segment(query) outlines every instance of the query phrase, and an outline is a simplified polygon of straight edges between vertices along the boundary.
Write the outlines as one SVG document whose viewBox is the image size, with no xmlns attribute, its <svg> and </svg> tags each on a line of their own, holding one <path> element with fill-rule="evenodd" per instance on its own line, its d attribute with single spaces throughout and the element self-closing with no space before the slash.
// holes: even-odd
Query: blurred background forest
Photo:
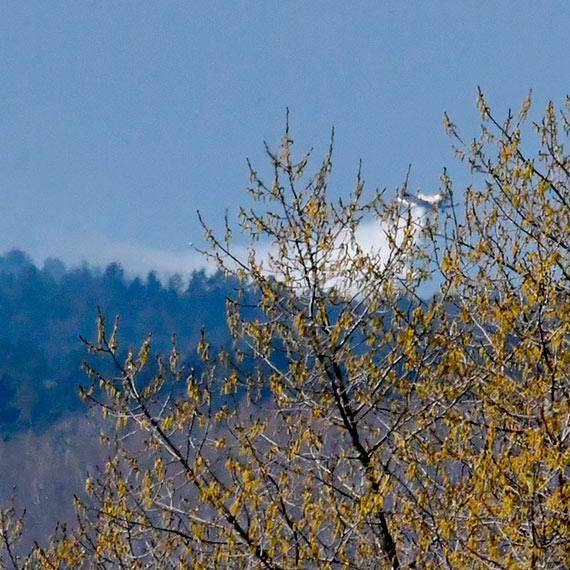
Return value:
<svg viewBox="0 0 570 570">
<path fill-rule="evenodd" d="M 202 270 L 185 277 L 174 275 L 164 285 L 152 271 L 145 279 L 126 277 L 120 265 L 114 263 L 101 270 L 86 266 L 70 269 L 57 258 L 46 259 L 41 269 L 21 250 L 11 250 L 0 257 L 0 446 L 0 501 L 5 505 L 15 489 L 17 503 L 26 506 L 31 540 L 51 532 L 55 520 L 68 520 L 73 516 L 72 495 L 83 490 L 86 473 L 106 458 L 107 451 L 99 445 L 99 420 L 79 398 L 79 386 L 89 384 L 81 366 L 88 352 L 78 336 L 93 338 L 98 305 L 111 323 L 114 315 L 120 315 L 119 342 L 125 355 L 129 347 L 136 351 L 149 332 L 153 332 L 153 350 L 162 354 L 170 350 L 172 334 L 176 331 L 179 351 L 186 366 L 199 365 L 195 349 L 203 323 L 207 322 L 209 341 L 220 346 L 229 342 L 225 316 L 225 297 L 232 294 L 234 286 L 219 273 L 209 277 Z"/>
</svg>

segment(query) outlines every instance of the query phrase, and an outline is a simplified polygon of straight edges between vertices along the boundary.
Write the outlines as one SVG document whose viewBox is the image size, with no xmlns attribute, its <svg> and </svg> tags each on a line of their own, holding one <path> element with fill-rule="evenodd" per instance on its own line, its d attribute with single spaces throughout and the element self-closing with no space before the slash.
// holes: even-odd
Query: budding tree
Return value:
<svg viewBox="0 0 570 570">
<path fill-rule="evenodd" d="M 155 372 L 149 375 L 151 339 L 119 360 L 118 325 L 108 332 L 100 314 L 97 340 L 88 344 L 91 352 L 113 364 L 114 372 L 97 363 L 85 364 L 93 384 L 83 392 L 115 424 L 116 434 L 104 436 L 116 447 L 116 457 L 86 481 L 89 500 L 77 500 L 78 529 L 56 534 L 48 548 L 38 548 L 24 561 L 8 550 L 14 567 L 72 568 L 564 568 L 568 567 L 570 426 L 568 337 L 570 316 L 568 235 L 570 228 L 570 160 L 562 145 L 570 126 L 564 114 L 558 119 L 551 104 L 537 129 L 540 147 L 526 152 L 522 136 L 530 101 L 526 100 L 518 117 L 498 123 L 481 93 L 482 136 L 466 146 L 446 116 L 446 127 L 457 143 L 456 152 L 474 171 L 474 184 L 466 189 L 463 203 L 447 211 L 419 217 L 404 200 L 386 203 L 380 193 L 366 201 L 360 173 L 351 196 L 332 202 L 327 195 L 333 145 L 315 175 L 307 175 L 308 155 L 295 159 L 288 127 L 277 151 L 267 150 L 271 165 L 268 181 L 250 166 L 251 191 L 258 207 L 240 212 L 240 228 L 252 238 L 246 258 L 235 252 L 229 227 L 222 240 L 206 229 L 210 255 L 237 285 L 235 297 L 226 301 L 232 347 L 211 347 L 205 331 L 197 348 L 202 364 L 192 371 L 181 366 L 175 338 L 169 358 L 156 357 Z M 362 224 L 376 223 L 379 247 L 364 247 L 358 238 Z M 453 184 L 444 172 L 441 191 L 451 198 Z M 427 281 L 439 291 L 429 299 L 423 298 Z"/>
</svg>

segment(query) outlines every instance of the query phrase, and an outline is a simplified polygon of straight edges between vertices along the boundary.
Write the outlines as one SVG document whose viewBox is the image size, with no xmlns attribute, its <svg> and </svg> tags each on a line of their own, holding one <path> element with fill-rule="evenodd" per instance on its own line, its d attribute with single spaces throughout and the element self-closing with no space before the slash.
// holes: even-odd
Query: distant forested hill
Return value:
<svg viewBox="0 0 570 570">
<path fill-rule="evenodd" d="M 225 319 L 225 296 L 233 294 L 234 286 L 219 274 L 208 277 L 203 271 L 193 273 L 188 281 L 179 276 L 173 276 L 165 287 L 151 271 L 145 279 L 127 279 L 119 264 L 112 264 L 102 271 L 86 267 L 69 269 L 58 259 L 48 259 L 41 268 L 36 267 L 26 254 L 17 249 L 0 256 L 0 434 L 7 439 L 16 432 L 31 429 L 38 431 L 45 429 L 66 412 L 75 410 L 83 406 L 78 397 L 78 385 L 88 383 L 81 366 L 86 353 L 78 335 L 93 339 L 98 305 L 111 323 L 115 315 L 120 315 L 119 342 L 126 351 L 129 345 L 136 347 L 153 331 L 153 348 L 168 352 L 172 333 L 176 331 L 180 353 L 191 363 L 201 327 L 206 325 L 210 342 L 222 345 L 228 341 Z"/>
</svg>

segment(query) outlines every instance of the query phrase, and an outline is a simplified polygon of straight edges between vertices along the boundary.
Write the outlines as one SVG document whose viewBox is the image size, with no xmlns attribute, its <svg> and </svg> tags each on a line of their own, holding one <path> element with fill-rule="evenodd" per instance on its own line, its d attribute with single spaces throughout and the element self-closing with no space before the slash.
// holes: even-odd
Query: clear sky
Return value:
<svg viewBox="0 0 570 570">
<path fill-rule="evenodd" d="M 335 196 L 351 191 L 360 158 L 369 191 L 386 186 L 392 193 L 403 180 L 409 162 L 413 165 L 412 184 L 426 192 L 437 191 L 441 170 L 446 165 L 460 180 L 464 169 L 455 162 L 441 124 L 445 110 L 468 138 L 477 133 L 476 86 L 481 85 L 498 115 L 518 106 L 532 86 L 536 118 L 549 98 L 561 105 L 570 89 L 570 4 L 566 1 L 456 2 L 310 1 L 168 1 L 2 0 L 0 10 L 0 253 L 17 245 L 38 260 L 57 255 L 68 263 L 121 261 L 127 270 L 167 269 L 185 271 L 198 263 L 188 244 L 203 239 L 195 211 L 199 208 L 214 227 L 220 227 L 226 207 L 231 214 L 248 201 L 246 156 L 261 170 L 266 166 L 262 141 L 277 145 L 284 126 L 285 108 L 290 107 L 292 132 L 299 153 L 314 145 L 317 158 L 327 147 L 331 126 L 336 128 L 336 155 L 331 183 Z"/>
</svg>

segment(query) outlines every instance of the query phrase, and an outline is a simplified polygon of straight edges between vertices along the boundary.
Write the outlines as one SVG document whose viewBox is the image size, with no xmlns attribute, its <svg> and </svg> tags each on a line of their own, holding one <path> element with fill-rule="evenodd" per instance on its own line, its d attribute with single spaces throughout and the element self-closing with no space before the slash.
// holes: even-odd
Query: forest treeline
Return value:
<svg viewBox="0 0 570 570">
<path fill-rule="evenodd" d="M 120 264 L 114 263 L 101 270 L 85 266 L 78 268 L 68 268 L 57 258 L 47 258 L 40 269 L 25 252 L 15 249 L 0 256 L 0 417 L 0 432 L 5 440 L 16 432 L 32 429 L 37 432 L 45 429 L 67 412 L 85 409 L 78 396 L 80 384 L 85 384 L 86 376 L 81 366 L 87 352 L 79 337 L 92 335 L 99 308 L 108 315 L 120 315 L 122 325 L 120 333 L 121 346 L 138 345 L 152 332 L 154 346 L 158 352 L 169 350 L 172 332 L 177 333 L 180 352 L 190 366 L 195 356 L 195 348 L 202 326 L 207 322 L 209 337 L 222 346 L 228 339 L 224 298 L 232 293 L 234 285 L 220 274 L 209 276 L 203 271 L 194 271 L 188 279 L 176 274 L 164 285 L 153 271 L 144 278 L 127 278 Z"/>
</svg>

